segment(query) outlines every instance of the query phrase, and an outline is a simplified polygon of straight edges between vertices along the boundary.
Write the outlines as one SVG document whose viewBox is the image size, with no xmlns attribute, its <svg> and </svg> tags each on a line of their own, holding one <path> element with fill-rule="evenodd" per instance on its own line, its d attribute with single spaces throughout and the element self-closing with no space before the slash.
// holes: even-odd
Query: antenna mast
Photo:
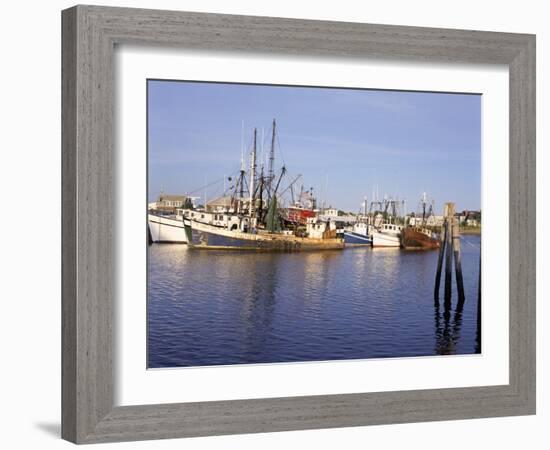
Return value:
<svg viewBox="0 0 550 450">
<path fill-rule="evenodd" d="M 244 163 L 244 120 L 242 120 L 241 137 L 241 172 L 244 172 L 245 168 Z"/>
<path fill-rule="evenodd" d="M 237 186 L 239 189 L 239 197 L 237 201 L 237 212 L 239 213 L 241 210 L 244 194 L 245 167 L 244 158 L 244 120 L 242 120 L 241 137 L 241 166 L 239 175 L 239 179 L 235 187 L 235 197 L 237 194 Z"/>
<path fill-rule="evenodd" d="M 251 156 L 250 178 L 249 189 L 250 193 L 249 214 L 252 219 L 254 212 L 254 196 L 255 180 L 256 158 L 257 133 L 256 127 L 254 130 L 254 135 L 253 148 Z"/>
<path fill-rule="evenodd" d="M 273 118 L 272 127 L 272 135 L 270 152 L 269 157 L 268 171 L 269 187 L 270 192 L 272 188 L 272 184 L 274 180 L 274 167 L 275 151 L 276 129 L 276 122 Z"/>
<path fill-rule="evenodd" d="M 425 224 L 426 214 L 426 209 L 427 199 L 426 192 L 424 192 L 422 196 L 422 226 L 426 225 Z"/>
</svg>

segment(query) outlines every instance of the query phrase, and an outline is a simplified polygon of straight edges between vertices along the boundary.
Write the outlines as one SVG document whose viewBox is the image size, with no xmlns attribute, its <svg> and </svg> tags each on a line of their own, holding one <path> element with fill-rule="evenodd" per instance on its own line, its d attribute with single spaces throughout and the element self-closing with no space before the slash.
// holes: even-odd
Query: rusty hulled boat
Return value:
<svg viewBox="0 0 550 450">
<path fill-rule="evenodd" d="M 426 193 L 423 193 L 420 203 L 420 207 L 421 211 L 418 218 L 416 216 L 409 225 L 401 230 L 401 247 L 407 250 L 427 250 L 439 248 L 440 242 L 437 234 L 427 227 L 428 220 L 433 214 L 433 201 L 429 202 Z"/>
<path fill-rule="evenodd" d="M 435 234 L 430 230 L 426 228 L 412 227 L 407 227 L 401 230 L 401 246 L 407 250 L 426 250 L 439 248 L 440 244 L 439 240 Z"/>
</svg>

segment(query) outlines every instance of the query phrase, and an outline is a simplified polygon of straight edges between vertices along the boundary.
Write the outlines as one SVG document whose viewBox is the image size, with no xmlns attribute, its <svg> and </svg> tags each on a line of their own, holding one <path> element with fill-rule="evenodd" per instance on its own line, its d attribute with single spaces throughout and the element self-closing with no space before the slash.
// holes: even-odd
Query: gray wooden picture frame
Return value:
<svg viewBox="0 0 550 450">
<path fill-rule="evenodd" d="M 380 25 L 88 6 L 77 6 L 62 11 L 62 437 L 76 443 L 86 443 L 278 431 L 533 414 L 535 409 L 535 41 L 534 35 Z M 361 59 L 375 57 L 425 61 L 443 61 L 507 65 L 509 69 L 509 141 L 510 245 L 509 314 L 509 385 L 440 389 L 132 406 L 114 406 L 113 385 L 114 225 L 113 220 L 114 186 L 113 89 L 114 81 L 113 53 L 116 44 L 137 44 L 181 47 L 189 49 L 235 51 Z"/>
</svg>

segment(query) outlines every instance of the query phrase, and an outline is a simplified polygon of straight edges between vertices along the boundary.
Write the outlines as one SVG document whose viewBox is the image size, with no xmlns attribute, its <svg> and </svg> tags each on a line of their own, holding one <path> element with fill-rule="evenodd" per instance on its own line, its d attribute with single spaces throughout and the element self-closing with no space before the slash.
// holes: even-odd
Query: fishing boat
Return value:
<svg viewBox="0 0 550 450">
<path fill-rule="evenodd" d="M 183 216 L 184 210 L 179 209 L 175 214 L 165 215 L 167 214 L 160 214 L 152 210 L 148 211 L 148 228 L 150 241 L 154 243 L 187 243 L 187 235 L 185 232 L 183 221 Z"/>
<path fill-rule="evenodd" d="M 403 201 L 388 199 L 381 201 L 375 201 L 371 206 L 373 220 L 372 243 L 372 247 L 394 247 L 399 248 L 401 245 L 401 232 L 404 227 L 397 223 L 400 215 L 400 208 L 404 205 Z"/>
<path fill-rule="evenodd" d="M 289 228 L 285 228 L 285 222 L 282 212 L 285 208 L 279 208 L 282 194 L 278 191 L 287 167 L 282 167 L 279 175 L 275 177 L 274 162 L 276 124 L 273 120 L 272 142 L 267 173 L 264 177 L 263 165 L 257 175 L 256 156 L 257 132 L 255 128 L 248 177 L 246 175 L 243 158 L 241 158 L 241 171 L 232 193 L 231 207 L 224 211 L 208 212 L 189 211 L 185 216 L 183 221 L 188 242 L 191 248 L 199 249 L 277 251 L 302 251 L 343 249 L 345 241 L 337 236 L 335 223 L 308 214 L 305 218 L 305 226 Z M 303 225 L 301 217 L 297 222 Z"/>
<path fill-rule="evenodd" d="M 372 239 L 373 227 L 365 222 L 357 222 L 351 226 L 343 230 L 345 244 L 351 246 L 372 245 Z"/>
<path fill-rule="evenodd" d="M 421 212 L 418 217 L 419 221 L 415 216 L 413 224 L 403 229 L 401 233 L 401 246 L 407 250 L 426 250 L 439 248 L 440 242 L 436 233 L 435 233 L 426 226 L 428 218 L 433 214 L 433 202 L 428 201 L 426 193 L 423 193 L 420 202 L 420 206 Z"/>
<path fill-rule="evenodd" d="M 440 244 L 436 234 L 429 229 L 417 227 L 405 227 L 401 233 L 401 244 L 404 249 L 409 250 L 426 250 L 439 248 Z"/>
<path fill-rule="evenodd" d="M 380 227 L 376 228 L 372 233 L 372 247 L 394 247 L 399 248 L 401 245 L 401 233 L 403 229 L 403 226 L 392 223 L 383 223 Z"/>
<path fill-rule="evenodd" d="M 219 250 L 244 250 L 293 252 L 319 250 L 339 250 L 344 248 L 344 240 L 336 238 L 336 229 L 325 222 L 318 222 L 314 219 L 309 219 L 307 227 L 308 231 L 306 236 L 299 236 L 288 230 L 282 230 L 278 232 L 272 232 L 268 230 L 254 228 L 250 229 L 231 229 L 223 225 L 208 224 L 194 219 L 184 219 L 191 248 Z M 243 225 L 248 221 L 243 220 Z"/>
<path fill-rule="evenodd" d="M 307 220 L 316 216 L 316 200 L 313 194 L 313 188 L 304 191 L 302 185 L 297 200 L 293 201 L 289 207 L 282 210 L 282 218 L 290 225 L 306 225 Z M 290 188 L 293 200 L 294 196 L 291 183 Z"/>
<path fill-rule="evenodd" d="M 172 195 L 161 193 L 156 202 L 149 203 L 147 220 L 149 241 L 156 243 L 186 243 L 187 241 L 183 223 L 183 216 L 186 211 L 193 209 L 193 198 L 186 195 Z"/>
<path fill-rule="evenodd" d="M 368 246 L 372 245 L 372 234 L 374 230 L 373 226 L 370 223 L 370 218 L 367 212 L 367 201 L 366 197 L 362 205 L 364 209 L 363 213 L 358 215 L 357 220 L 354 224 L 344 228 L 343 233 L 346 246 Z"/>
</svg>

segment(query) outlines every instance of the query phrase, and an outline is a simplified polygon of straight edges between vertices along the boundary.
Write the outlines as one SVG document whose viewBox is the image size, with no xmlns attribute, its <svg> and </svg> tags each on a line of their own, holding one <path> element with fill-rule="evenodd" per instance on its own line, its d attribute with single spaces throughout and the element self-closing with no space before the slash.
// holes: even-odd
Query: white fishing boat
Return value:
<svg viewBox="0 0 550 450">
<path fill-rule="evenodd" d="M 373 247 L 394 247 L 399 248 L 401 245 L 401 231 L 404 229 L 402 224 L 404 220 L 400 218 L 404 209 L 404 201 L 385 197 L 382 201 L 376 200 L 371 203 L 371 211 L 369 215 L 372 220 L 371 236 Z"/>
<path fill-rule="evenodd" d="M 379 228 L 374 230 L 372 234 L 372 247 L 400 247 L 401 243 L 401 233 L 403 226 L 395 224 L 389 223 L 383 223 Z"/>
<path fill-rule="evenodd" d="M 184 209 L 177 209 L 175 214 L 162 214 L 158 211 L 152 210 L 148 210 L 148 228 L 151 241 L 155 243 L 188 243 L 183 221 Z"/>
</svg>

